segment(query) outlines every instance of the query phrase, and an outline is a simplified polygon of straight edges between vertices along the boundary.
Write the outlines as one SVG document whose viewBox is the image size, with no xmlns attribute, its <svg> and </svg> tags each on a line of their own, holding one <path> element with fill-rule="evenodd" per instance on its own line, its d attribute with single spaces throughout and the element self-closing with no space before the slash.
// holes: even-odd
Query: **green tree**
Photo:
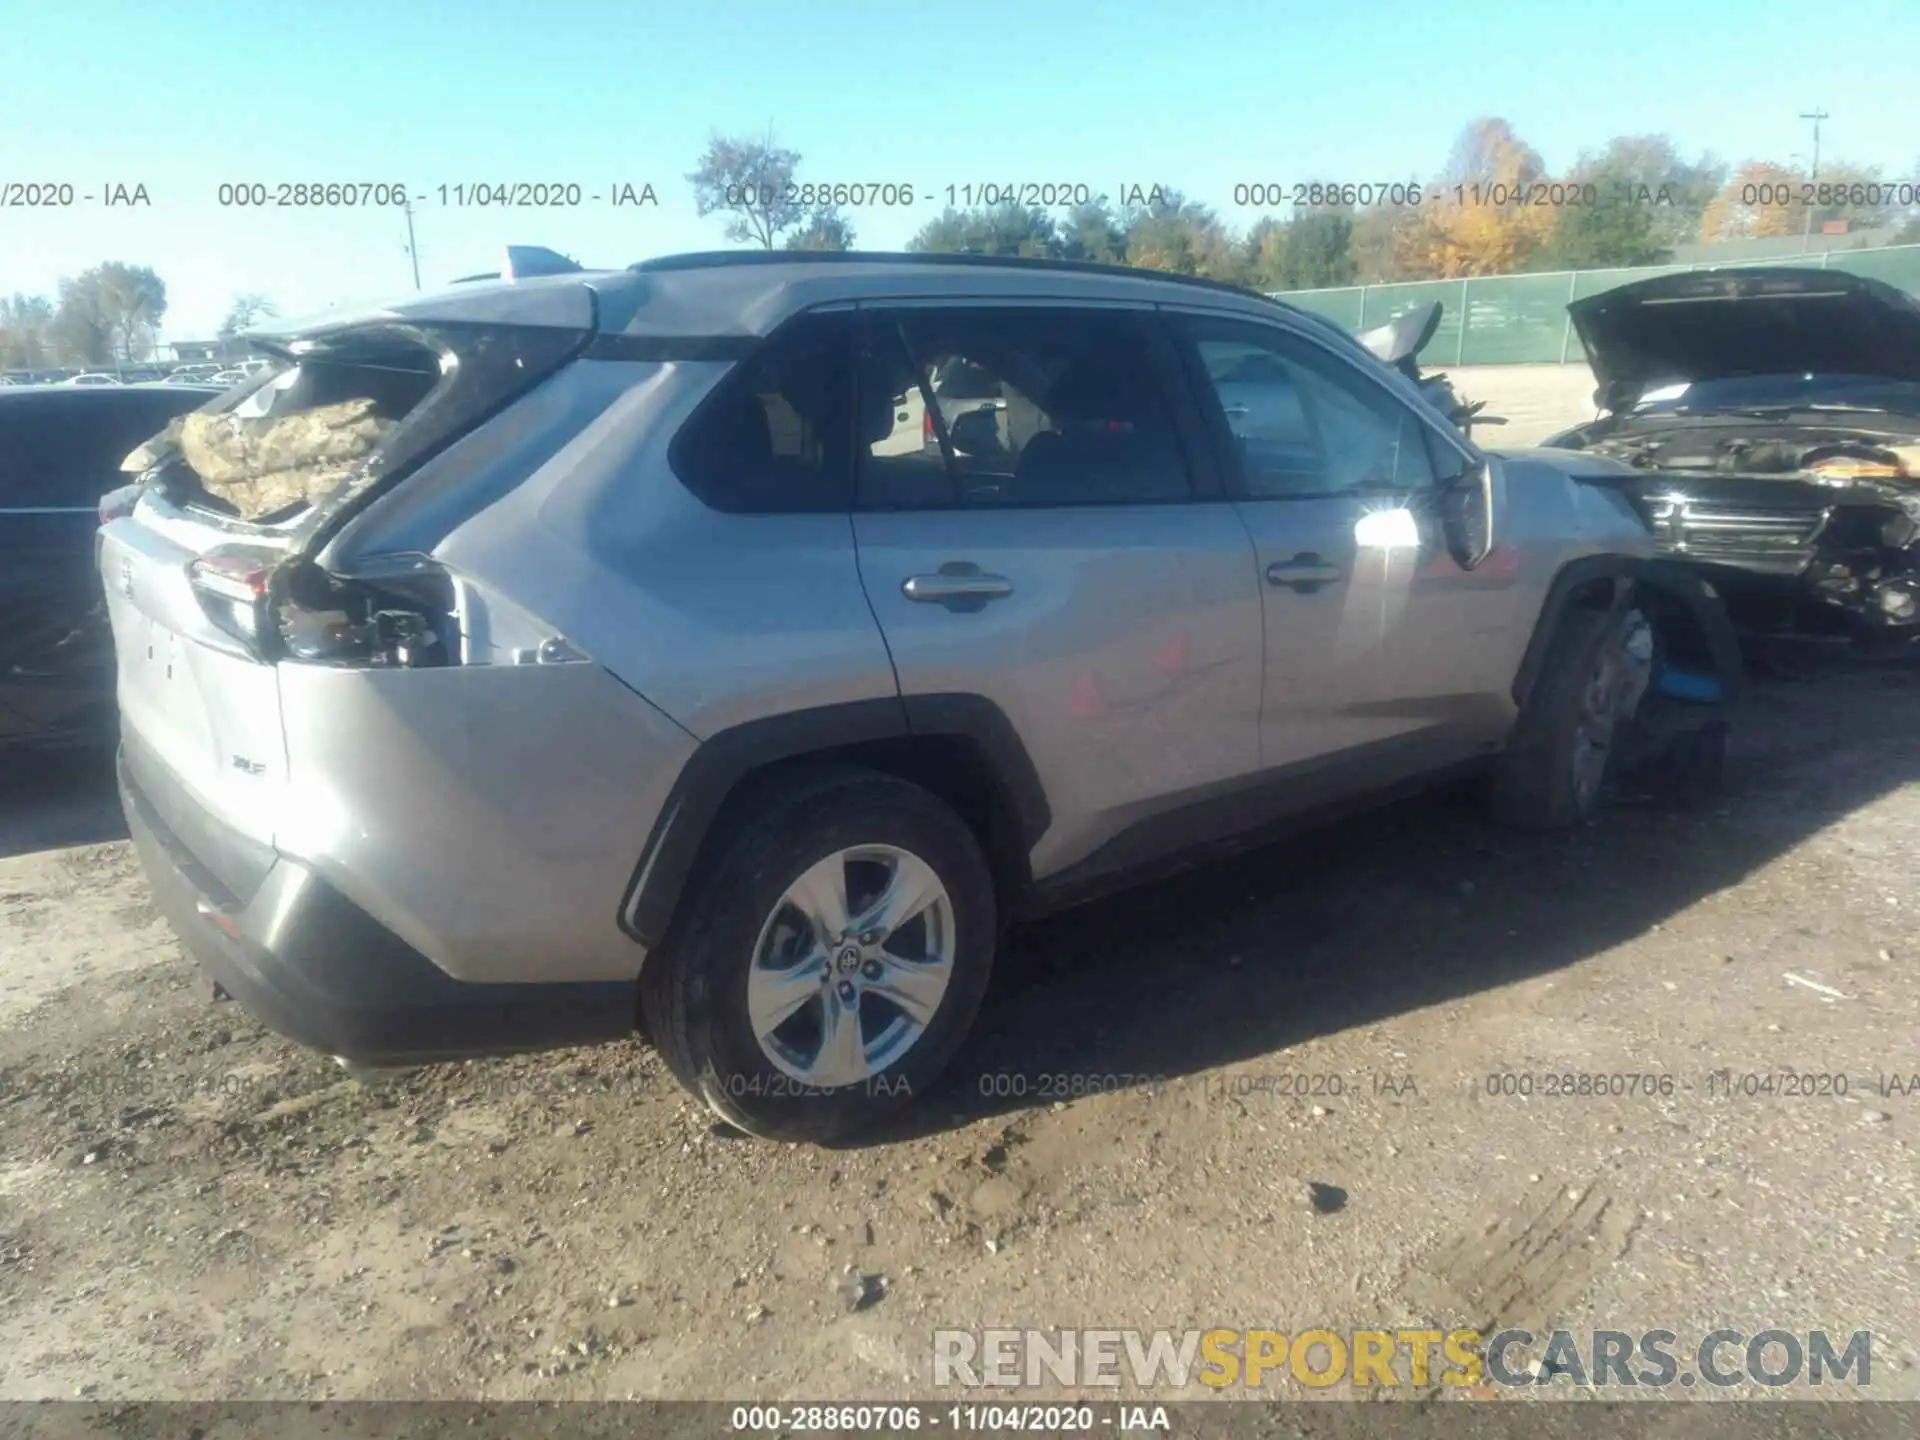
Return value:
<svg viewBox="0 0 1920 1440">
<path fill-rule="evenodd" d="M 729 240 L 773 249 L 782 235 L 808 223 L 810 212 L 791 196 L 791 187 L 802 155 L 796 151 L 779 147 L 771 130 L 760 140 L 713 135 L 695 170 L 686 176 L 694 188 L 697 212 L 702 218 L 716 213 L 728 216 L 724 232 Z"/>
<path fill-rule="evenodd" d="M 1288 290 L 1341 286 L 1353 284 L 1358 270 L 1352 253 L 1354 222 L 1352 216 L 1334 210 L 1303 214 L 1288 224 L 1279 270 L 1280 288 Z"/>
<path fill-rule="evenodd" d="M 1248 275 L 1247 282 L 1252 288 L 1269 292 L 1285 288 L 1285 267 L 1290 228 L 1276 217 L 1269 215 L 1261 218 L 1251 227 L 1244 242 Z"/>
<path fill-rule="evenodd" d="M 1671 138 L 1665 135 L 1615 136 L 1597 153 L 1582 153 L 1568 180 L 1591 180 L 1602 187 L 1602 202 L 1630 199 L 1650 209 L 1649 239 L 1662 250 L 1696 239 L 1705 210 L 1726 183 L 1729 167 L 1710 153 L 1690 162 L 1683 159 Z M 1612 195 L 1605 193 L 1608 186 L 1616 187 Z"/>
<path fill-rule="evenodd" d="M 116 360 L 130 362 L 150 352 L 167 304 L 165 284 L 151 268 L 110 261 L 60 283 L 58 307 L 51 327 L 56 348 L 66 359 L 86 364 L 107 364 Z"/>
<path fill-rule="evenodd" d="M 1675 182 L 1661 177 L 1672 175 L 1677 159 L 1664 137 L 1630 137 L 1612 142 L 1600 155 L 1585 155 L 1565 179 L 1568 184 L 1584 187 L 1576 202 L 1555 209 L 1549 234 L 1534 258 L 1536 269 L 1577 269 L 1637 266 L 1662 262 L 1671 256 L 1670 233 L 1674 206 L 1661 204 L 1663 195 L 1670 199 Z"/>
<path fill-rule="evenodd" d="M 1071 209 L 1059 227 L 1061 252 L 1064 258 L 1116 265 L 1125 262 L 1126 235 L 1106 199 L 1102 197 Z"/>
<path fill-rule="evenodd" d="M 1211 208 L 1188 198 L 1170 187 L 1154 186 L 1147 201 L 1128 207 L 1123 216 L 1126 263 L 1137 267 L 1244 282 L 1250 269 L 1245 250 L 1236 242 Z"/>
<path fill-rule="evenodd" d="M 55 314 L 53 305 L 46 297 L 17 294 L 0 299 L 0 370 L 43 368 L 49 364 L 51 355 L 50 333 Z"/>
<path fill-rule="evenodd" d="M 950 207 L 926 223 L 906 247 L 913 252 L 975 254 L 1059 258 L 1064 250 L 1059 228 L 1047 209 L 1008 203 L 993 207 L 964 210 Z"/>
<path fill-rule="evenodd" d="M 1349 243 L 1349 253 L 1355 264 L 1355 283 L 1379 284 L 1417 277 L 1405 266 L 1404 258 L 1407 248 L 1406 231 L 1417 223 L 1418 211 L 1414 208 L 1393 206 L 1384 203 L 1367 207 L 1356 215 Z"/>
<path fill-rule="evenodd" d="M 833 207 L 815 210 L 802 228 L 787 236 L 784 247 L 790 250 L 837 251 L 843 252 L 853 249 L 854 232 L 849 221 Z"/>
</svg>

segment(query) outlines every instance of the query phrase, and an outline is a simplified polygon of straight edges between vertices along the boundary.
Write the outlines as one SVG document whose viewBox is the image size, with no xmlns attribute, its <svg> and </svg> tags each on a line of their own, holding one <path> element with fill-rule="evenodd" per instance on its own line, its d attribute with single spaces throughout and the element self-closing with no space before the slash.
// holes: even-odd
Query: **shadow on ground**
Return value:
<svg viewBox="0 0 1920 1440">
<path fill-rule="evenodd" d="M 44 850 L 127 839 L 128 834 L 117 798 L 112 751 L 104 748 L 38 753 L 0 753 L 0 860 Z"/>
<path fill-rule="evenodd" d="M 1482 817 L 1471 795 L 1455 792 L 1422 798 L 1025 927 L 1009 938 L 975 1035 L 935 1094 L 905 1112 L 885 1139 L 906 1138 L 1052 1102 L 1044 1077 L 1181 1076 L 1283 1051 L 1311 1039 L 1567 967 L 1641 935 L 1710 894 L 1726 889 L 1855 809 L 1920 778 L 1920 668 L 1858 669 L 1815 685 L 1761 682 L 1740 706 L 1725 799 L 1709 811 L 1677 811 L 1646 800 L 1612 806 L 1595 825 L 1570 834 L 1536 835 L 1500 830 Z"/>
</svg>

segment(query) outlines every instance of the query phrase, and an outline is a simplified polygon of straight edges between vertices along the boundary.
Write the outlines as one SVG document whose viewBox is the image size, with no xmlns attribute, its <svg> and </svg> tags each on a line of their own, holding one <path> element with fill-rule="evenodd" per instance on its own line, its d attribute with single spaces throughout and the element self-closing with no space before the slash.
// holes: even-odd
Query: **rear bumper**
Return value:
<svg viewBox="0 0 1920 1440">
<path fill-rule="evenodd" d="M 262 1024 L 302 1044 L 369 1066 L 409 1065 L 606 1041 L 633 1034 L 637 1013 L 637 982 L 475 984 L 455 980 L 366 914 L 310 869 L 276 855 L 243 901 L 181 840 L 181 831 L 215 836 L 223 827 L 202 809 L 188 825 L 170 825 L 130 771 L 124 747 L 117 758 L 119 790 L 131 836 L 158 904 L 186 949 L 205 972 Z M 166 806 L 178 823 L 180 799 L 170 795 Z"/>
</svg>

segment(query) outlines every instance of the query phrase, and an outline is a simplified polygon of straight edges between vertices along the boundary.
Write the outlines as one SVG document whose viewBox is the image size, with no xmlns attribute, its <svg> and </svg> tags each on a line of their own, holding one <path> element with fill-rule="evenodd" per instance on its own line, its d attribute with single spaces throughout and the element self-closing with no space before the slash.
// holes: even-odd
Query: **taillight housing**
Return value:
<svg viewBox="0 0 1920 1440">
<path fill-rule="evenodd" d="M 263 642 L 272 632 L 268 612 L 268 597 L 273 570 L 282 557 L 278 553 L 241 546 L 220 546 L 206 552 L 189 563 L 187 570 L 190 586 L 204 613 L 215 626 L 245 644 L 255 654 L 261 654 Z"/>
</svg>

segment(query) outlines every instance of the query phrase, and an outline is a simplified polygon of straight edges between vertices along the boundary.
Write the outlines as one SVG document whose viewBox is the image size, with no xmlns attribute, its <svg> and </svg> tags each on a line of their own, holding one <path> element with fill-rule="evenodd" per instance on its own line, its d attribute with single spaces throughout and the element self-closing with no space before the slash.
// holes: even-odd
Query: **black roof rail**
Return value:
<svg viewBox="0 0 1920 1440">
<path fill-rule="evenodd" d="M 763 265 L 871 263 L 969 266 L 1083 274 L 1126 279 L 1168 282 L 1258 299 L 1271 304 L 1284 304 L 1271 296 L 1245 286 L 1206 277 L 1088 261 L 954 252 L 821 251 L 813 250 L 742 250 L 691 252 L 659 257 L 629 265 L 629 271 L 644 273 Z"/>
</svg>

